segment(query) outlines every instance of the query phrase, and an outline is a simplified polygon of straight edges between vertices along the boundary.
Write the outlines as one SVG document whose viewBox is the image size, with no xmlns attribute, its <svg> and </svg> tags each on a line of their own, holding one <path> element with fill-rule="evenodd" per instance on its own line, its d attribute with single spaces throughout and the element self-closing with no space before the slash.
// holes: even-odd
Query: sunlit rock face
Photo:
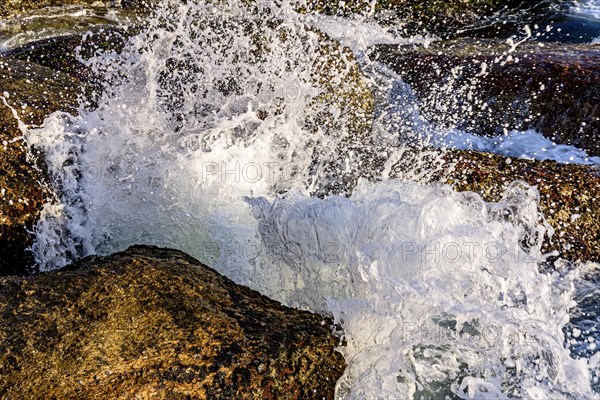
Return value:
<svg viewBox="0 0 600 400">
<path fill-rule="evenodd" d="M 335 351 L 337 341 L 331 334 L 331 321 L 315 314 L 285 307 L 245 287 L 237 285 L 182 252 L 140 246 L 110 257 L 91 259 L 62 271 L 38 275 L 29 279 L 0 278 L 0 339 L 3 345 L 0 351 L 0 393 L 7 397 L 56 398 L 109 398 L 119 394 L 135 397 L 181 398 L 185 397 L 225 399 L 242 397 L 251 393 L 259 398 L 333 398 L 334 387 L 345 366 L 342 356 Z"/>
</svg>

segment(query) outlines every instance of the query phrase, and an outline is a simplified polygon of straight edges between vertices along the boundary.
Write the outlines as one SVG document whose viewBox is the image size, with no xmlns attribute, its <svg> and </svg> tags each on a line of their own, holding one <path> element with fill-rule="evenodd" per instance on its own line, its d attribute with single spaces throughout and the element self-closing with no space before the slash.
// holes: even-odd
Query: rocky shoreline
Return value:
<svg viewBox="0 0 600 400">
<path fill-rule="evenodd" d="M 13 109 L 25 125 L 39 125 L 54 111 L 76 112 L 80 104 L 93 108 L 101 78 L 75 58 L 76 48 L 89 57 L 97 51 L 121 51 L 129 33 L 109 28 L 84 39 L 79 35 L 49 39 L 13 49 L 0 55 L 0 260 L 0 306 L 0 397 L 109 397 L 116 391 L 126 396 L 174 398 L 334 398 L 335 384 L 345 369 L 344 359 L 335 350 L 341 343 L 332 333 L 332 321 L 321 316 L 285 307 L 245 287 L 236 284 L 180 251 L 138 246 L 109 257 L 86 259 L 59 271 L 24 277 L 36 271 L 30 250 L 32 233 L 44 204 L 60 195 L 60 188 L 50 188 L 43 157 L 24 143 Z M 445 106 L 432 108 L 426 117 L 441 124 L 496 135 L 505 130 L 535 128 L 554 141 L 578 146 L 600 156 L 598 137 L 600 129 L 600 50 L 599 46 L 525 43 L 508 52 L 505 43 L 466 39 L 438 42 L 427 48 L 380 46 L 369 49 L 369 57 L 387 64 L 412 86 L 420 102 Z M 429 183 L 445 183 L 460 191 L 474 191 L 488 201 L 497 201 L 509 182 L 520 179 L 539 188 L 540 208 L 556 234 L 545 240 L 543 250 L 570 261 L 600 262 L 600 173 L 599 167 L 510 158 L 473 151 L 439 151 L 444 164 L 427 178 Z M 339 163 L 361 146 L 375 148 L 369 125 L 374 111 L 374 98 L 350 51 L 324 36 L 321 58 L 313 68 L 320 73 L 315 80 L 326 92 L 314 101 L 317 108 L 333 104 L 353 117 L 354 137 L 346 139 L 337 150 Z M 438 1 L 426 5 L 413 1 L 377 3 L 380 8 L 391 9 L 439 32 L 453 31 L 499 11 L 528 6 L 529 2 L 469 1 Z M 49 0 L 40 2 L 12 1 L 0 5 L 0 17 L 49 5 L 82 4 L 105 7 L 109 3 Z M 347 3 L 344 11 L 330 2 L 315 1 L 309 10 L 340 14 L 363 10 L 363 3 Z M 359 161 L 365 176 L 373 175 L 383 158 L 374 150 Z M 324 192 L 348 192 L 358 177 L 339 176 L 342 188 L 323 187 Z M 398 178 L 417 166 L 407 161 L 394 165 L 389 177 Z M 458 100 L 438 97 L 446 86 L 465 95 Z M 352 60 L 342 85 L 332 79 L 349 64 L 335 61 Z M 449 119 L 435 110 L 452 108 L 461 118 Z M 327 125 L 327 113 L 315 125 Z M 123 0 L 122 6 L 137 6 Z"/>
</svg>

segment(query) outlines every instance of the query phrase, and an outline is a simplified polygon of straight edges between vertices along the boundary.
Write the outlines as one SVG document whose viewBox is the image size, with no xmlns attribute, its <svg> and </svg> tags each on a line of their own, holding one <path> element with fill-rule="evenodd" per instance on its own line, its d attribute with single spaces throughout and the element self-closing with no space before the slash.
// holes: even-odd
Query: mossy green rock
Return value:
<svg viewBox="0 0 600 400">
<path fill-rule="evenodd" d="M 420 110 L 423 116 L 441 126 L 456 127 L 478 134 L 494 136 L 513 129 L 524 130 L 533 128 L 556 143 L 572 145 L 587 150 L 589 155 L 600 155 L 600 45 L 585 45 L 529 42 L 513 47 L 505 42 L 461 39 L 453 41 L 437 42 L 428 47 L 379 46 L 371 49 L 371 57 L 388 65 L 410 84 L 421 105 Z"/>
<path fill-rule="evenodd" d="M 45 183 L 44 163 L 29 151 L 25 142 L 20 138 L 22 134 L 18 127 L 18 123 L 13 114 L 13 110 L 25 124 L 41 124 L 50 113 L 59 110 L 74 112 L 78 102 L 80 84 L 77 79 L 48 68 L 18 60 L 0 58 L 0 93 L 10 108 L 0 98 L 0 275 L 13 274 L 25 274 L 33 264 L 33 256 L 26 250 L 32 242 L 32 237 L 29 233 L 35 225 L 42 207 L 46 200 L 52 197 L 52 192 Z"/>
<path fill-rule="evenodd" d="M 343 357 L 335 351 L 338 341 L 331 334 L 331 321 L 318 315 L 285 307 L 245 287 L 236 284 L 180 251 L 138 246 L 106 258 L 92 258 L 60 271 L 36 275 L 28 278 L 0 278 L 0 397 L 9 398 L 49 399 L 82 398 L 243 399 L 333 399 L 335 385 L 345 367 Z"/>
</svg>

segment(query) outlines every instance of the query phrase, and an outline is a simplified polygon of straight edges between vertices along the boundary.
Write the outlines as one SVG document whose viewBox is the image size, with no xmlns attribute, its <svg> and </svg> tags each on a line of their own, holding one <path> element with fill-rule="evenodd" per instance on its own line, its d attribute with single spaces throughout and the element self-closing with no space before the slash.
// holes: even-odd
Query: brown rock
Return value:
<svg viewBox="0 0 600 400">
<path fill-rule="evenodd" d="M 0 17 L 4 17 L 16 14 L 24 13 L 46 7 L 54 6 L 77 5 L 92 6 L 97 7 L 110 6 L 116 3 L 114 0 L 37 0 L 3 0 L 3 2 L 0 6 Z M 120 0 L 120 5 L 128 7 L 136 7 L 145 5 L 143 0 Z M 119 4 L 119 0 L 115 1 Z M 147 2 L 150 3 L 152 0 Z"/>
<path fill-rule="evenodd" d="M 552 238 L 546 238 L 543 244 L 543 252 L 557 251 L 559 256 L 569 260 L 575 260 L 600 262 L 600 181 L 600 168 L 582 165 L 562 164 L 552 161 L 538 161 L 510 158 L 482 152 L 453 150 L 442 153 L 443 161 L 438 173 L 426 175 L 430 182 L 442 181 L 449 184 L 458 191 L 470 191 L 478 193 L 487 201 L 499 201 L 502 193 L 514 180 L 522 180 L 531 185 L 536 186 L 540 194 L 540 209 L 555 232 Z M 415 167 L 413 162 L 405 161 L 395 166 L 392 176 L 401 176 L 402 172 Z"/>
<path fill-rule="evenodd" d="M 505 130 L 533 128 L 557 143 L 573 145 L 587 150 L 589 155 L 600 155 L 600 46 L 567 44 L 526 42 L 516 47 L 513 52 L 505 42 L 463 39 L 436 43 L 426 49 L 422 47 L 380 46 L 372 49 L 372 57 L 388 65 L 410 84 L 421 104 L 421 112 L 425 117 L 441 126 L 456 127 L 478 134 L 499 135 Z"/>
<path fill-rule="evenodd" d="M 412 22 L 438 34 L 445 35 L 453 33 L 458 29 L 468 26 L 478 21 L 484 21 L 493 14 L 503 10 L 527 9 L 531 12 L 532 8 L 539 5 L 540 1 L 522 0 L 430 0 L 426 1 L 416 0 L 380 0 L 374 2 L 367 0 L 350 0 L 341 2 L 328 0 L 309 0 L 304 7 L 311 11 L 327 14 L 345 15 L 355 13 L 368 13 L 372 11 L 387 11 L 397 14 L 397 19 L 405 23 Z"/>
<path fill-rule="evenodd" d="M 32 239 L 28 231 L 32 230 L 37 220 L 42 206 L 53 193 L 45 185 L 44 166 L 28 150 L 25 142 L 20 138 L 21 132 L 10 108 L 0 98 L 0 275 L 27 273 L 33 264 L 32 256 L 26 250 Z M 57 110 L 74 111 L 79 93 L 79 82 L 73 78 L 47 68 L 21 61 L 4 58 L 0 58 L 0 93 L 25 124 L 40 124 L 47 115 Z"/>
<path fill-rule="evenodd" d="M 105 258 L 90 258 L 64 270 L 23 278 L 0 278 L 0 395 L 4 398 L 165 398 L 203 398 L 220 399 L 243 398 L 288 399 L 333 398 L 334 387 L 345 366 L 342 356 L 334 350 L 338 342 L 331 334 L 331 321 L 318 315 L 285 307 L 245 287 L 237 285 L 196 260 L 178 251 L 141 246 Z"/>
<path fill-rule="evenodd" d="M 94 0 L 4 0 L 0 7 L 0 16 L 7 16 L 12 14 L 16 14 L 40 8 L 51 6 L 56 6 L 78 4 L 85 4 L 90 5 L 94 3 Z"/>
</svg>

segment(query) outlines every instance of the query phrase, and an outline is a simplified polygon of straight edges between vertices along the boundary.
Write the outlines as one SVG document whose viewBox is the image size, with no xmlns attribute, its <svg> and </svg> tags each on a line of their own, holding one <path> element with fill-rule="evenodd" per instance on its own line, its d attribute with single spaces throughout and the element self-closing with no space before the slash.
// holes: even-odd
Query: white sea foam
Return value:
<svg viewBox="0 0 600 400">
<path fill-rule="evenodd" d="M 600 1 L 596 0 L 582 0 L 580 1 L 576 1 L 574 5 L 572 6 L 571 11 L 575 14 L 588 18 L 596 20 L 600 20 Z"/>
<path fill-rule="evenodd" d="M 403 45 L 412 44 L 422 44 L 426 46 L 431 42 L 438 39 L 433 36 L 424 37 L 420 35 L 407 37 L 402 31 L 402 26 L 395 25 L 391 26 L 383 26 L 372 18 L 357 15 L 347 18 L 332 16 L 317 15 L 309 15 L 306 19 L 307 22 L 315 26 L 333 38 L 337 40 L 343 45 L 352 49 L 355 54 L 359 54 L 365 51 L 369 47 L 378 44 L 399 44 Z"/>
<path fill-rule="evenodd" d="M 80 109 L 78 116 L 55 113 L 39 128 L 24 129 L 28 142 L 44 152 L 55 186 L 60 189 L 61 203 L 45 205 L 33 250 L 42 268 L 51 269 L 87 254 L 108 254 L 139 242 L 184 249 L 231 278 L 287 304 L 329 314 L 340 324 L 347 346 L 340 348 L 350 365 L 336 387 L 338 398 L 488 398 L 593 398 L 588 359 L 571 359 L 562 330 L 574 305 L 576 270 L 569 273 L 540 274 L 540 239 L 547 228 L 537 208 L 538 191 L 518 181 L 509 187 L 500 203 L 485 203 L 477 194 L 455 192 L 444 186 L 423 186 L 403 181 L 361 182 L 351 196 L 309 197 L 319 180 L 326 178 L 315 161 L 314 150 L 324 159 L 337 161 L 336 146 L 347 137 L 344 115 L 338 115 L 340 132 L 307 131 L 305 120 L 312 115 L 311 101 L 319 91 L 308 67 L 318 49 L 318 36 L 303 27 L 302 16 L 271 4 L 270 12 L 284 17 L 285 36 L 278 24 L 264 24 L 266 17 L 253 14 L 255 10 L 189 1 L 187 5 L 175 1 L 162 3 L 150 31 L 133 38 L 121 55 L 110 54 L 92 59 L 89 65 L 105 74 L 109 83 L 96 111 Z M 291 102 L 272 90 L 292 84 L 300 91 Z M 271 50 L 257 59 L 253 44 L 259 32 Z M 385 130 L 388 110 L 380 110 L 375 129 Z M 381 73 L 373 78 L 374 84 L 386 81 Z M 352 170 L 353 161 L 343 163 Z"/>
<path fill-rule="evenodd" d="M 484 151 L 511 157 L 542 160 L 553 160 L 563 163 L 588 164 L 600 164 L 600 157 L 588 156 L 586 151 L 570 145 L 557 144 L 534 130 L 520 131 L 512 131 L 504 135 L 496 137 L 484 137 L 460 131 L 451 130 L 434 138 L 437 145 L 460 149 Z"/>
<path fill-rule="evenodd" d="M 539 250 L 534 243 L 529 249 L 521 246 L 523 238 L 533 238 L 542 228 L 537 211 L 537 192 L 523 183 L 513 183 L 500 204 L 485 204 L 478 195 L 467 193 L 460 194 L 443 187 L 426 187 L 394 181 L 360 186 L 351 198 L 332 197 L 324 201 L 299 195 L 269 202 L 263 199 L 249 199 L 259 223 L 259 232 L 279 281 L 274 296 L 288 303 L 313 309 L 331 311 L 342 326 L 347 346 L 341 349 L 349 365 L 337 388 L 338 398 L 444 398 L 453 394 L 461 398 L 570 398 L 594 396 L 588 386 L 590 378 L 587 360 L 573 360 L 564 346 L 561 328 L 568 320 L 568 310 L 572 305 L 574 275 L 542 274 L 538 272 Z"/>
</svg>

